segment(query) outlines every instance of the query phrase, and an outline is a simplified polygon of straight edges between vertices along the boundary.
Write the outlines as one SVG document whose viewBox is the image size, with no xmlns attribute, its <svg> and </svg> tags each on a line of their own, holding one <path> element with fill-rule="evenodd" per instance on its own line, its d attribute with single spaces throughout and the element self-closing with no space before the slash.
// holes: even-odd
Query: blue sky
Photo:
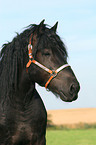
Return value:
<svg viewBox="0 0 96 145">
<path fill-rule="evenodd" d="M 15 32 L 22 32 L 27 25 L 34 23 L 38 24 L 42 19 L 43 19 L 47 20 L 44 22 L 52 26 L 58 21 L 59 23 L 57 31 L 59 35 L 60 36 L 67 47 L 69 55 L 68 61 L 69 63 L 72 67 L 80 83 L 81 87 L 78 100 L 72 103 L 67 103 L 63 102 L 59 99 L 56 98 L 52 93 L 48 92 L 43 88 L 37 86 L 40 95 L 41 95 L 45 105 L 47 109 L 60 109 L 75 108 L 96 107 L 96 1 L 94 0 L 78 0 L 80 1 L 74 0 L 58 0 L 60 1 L 52 0 L 47 1 L 43 0 L 34 0 L 36 1 L 30 0 L 15 0 L 17 1 L 10 0 L 6 1 L 4 0 L 0 0 L 0 48 L 2 48 L 2 45 L 8 41 L 10 41 L 16 36 Z"/>
</svg>

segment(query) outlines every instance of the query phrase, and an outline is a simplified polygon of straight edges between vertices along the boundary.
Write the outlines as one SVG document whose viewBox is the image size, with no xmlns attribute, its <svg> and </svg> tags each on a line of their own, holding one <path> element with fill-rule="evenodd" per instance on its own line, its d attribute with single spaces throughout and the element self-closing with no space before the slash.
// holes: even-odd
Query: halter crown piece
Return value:
<svg viewBox="0 0 96 145">
<path fill-rule="evenodd" d="M 65 64 L 60 67 L 56 70 L 54 71 L 55 70 L 51 70 L 46 67 L 35 60 L 34 59 L 32 55 L 32 44 L 31 46 L 32 33 L 29 40 L 28 49 L 29 61 L 26 66 L 26 70 L 28 74 L 28 68 L 30 67 L 31 63 L 33 63 L 44 70 L 50 74 L 50 76 L 48 80 L 45 84 L 45 88 L 47 88 L 49 84 L 52 80 L 53 79 L 56 77 L 59 72 L 65 68 L 71 66 L 69 64 Z"/>
</svg>

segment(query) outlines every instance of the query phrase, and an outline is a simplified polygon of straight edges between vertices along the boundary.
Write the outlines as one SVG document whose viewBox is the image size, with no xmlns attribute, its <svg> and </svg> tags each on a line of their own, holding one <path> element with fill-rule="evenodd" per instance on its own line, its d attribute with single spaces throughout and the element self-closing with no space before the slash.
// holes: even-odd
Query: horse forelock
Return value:
<svg viewBox="0 0 96 145">
<path fill-rule="evenodd" d="M 30 36 L 33 32 L 33 38 L 35 33 L 36 36 L 37 34 L 37 45 L 35 47 L 35 53 L 36 53 L 38 49 L 42 49 L 50 47 L 50 48 L 54 47 L 54 51 L 57 49 L 61 52 L 66 59 L 67 59 L 68 55 L 67 50 L 65 45 L 61 39 L 58 34 L 51 29 L 51 26 L 50 26 L 46 24 L 42 24 L 41 28 L 39 25 L 33 25 L 35 24 L 31 25 L 30 25 L 27 27 L 30 31 Z M 35 56 L 34 53 L 33 55 Z"/>
</svg>

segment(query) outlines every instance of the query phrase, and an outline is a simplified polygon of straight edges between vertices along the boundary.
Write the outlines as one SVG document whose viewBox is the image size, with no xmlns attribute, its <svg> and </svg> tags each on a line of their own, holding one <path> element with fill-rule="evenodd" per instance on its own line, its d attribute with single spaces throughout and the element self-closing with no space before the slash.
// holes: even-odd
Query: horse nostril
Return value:
<svg viewBox="0 0 96 145">
<path fill-rule="evenodd" d="M 74 93 L 75 89 L 75 85 L 73 83 L 70 87 L 70 94 L 72 95 Z"/>
<path fill-rule="evenodd" d="M 70 89 L 70 93 L 71 95 L 76 94 L 78 93 L 80 88 L 79 85 L 75 84 L 71 84 Z"/>
</svg>

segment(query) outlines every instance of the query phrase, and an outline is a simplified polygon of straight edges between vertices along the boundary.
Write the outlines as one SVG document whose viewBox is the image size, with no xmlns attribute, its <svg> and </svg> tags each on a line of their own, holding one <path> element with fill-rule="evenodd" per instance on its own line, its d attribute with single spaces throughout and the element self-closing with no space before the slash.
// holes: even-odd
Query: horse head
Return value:
<svg viewBox="0 0 96 145">
<path fill-rule="evenodd" d="M 29 51 L 29 61 L 27 64 L 28 73 L 30 76 L 31 81 L 34 82 L 38 83 L 41 86 L 45 86 L 45 88 L 47 88 L 55 94 L 59 96 L 64 101 L 69 102 L 73 101 L 77 99 L 79 90 L 80 88 L 79 83 L 76 78 L 74 73 L 70 66 L 68 65 L 67 60 L 67 55 L 68 57 L 67 51 L 64 44 L 60 38 L 57 34 L 56 31 L 58 23 L 58 21 L 52 28 L 48 28 L 47 25 L 44 24 L 44 20 L 38 25 L 33 26 L 35 27 L 34 31 L 32 32 L 29 38 L 29 43 L 28 47 Z"/>
</svg>

